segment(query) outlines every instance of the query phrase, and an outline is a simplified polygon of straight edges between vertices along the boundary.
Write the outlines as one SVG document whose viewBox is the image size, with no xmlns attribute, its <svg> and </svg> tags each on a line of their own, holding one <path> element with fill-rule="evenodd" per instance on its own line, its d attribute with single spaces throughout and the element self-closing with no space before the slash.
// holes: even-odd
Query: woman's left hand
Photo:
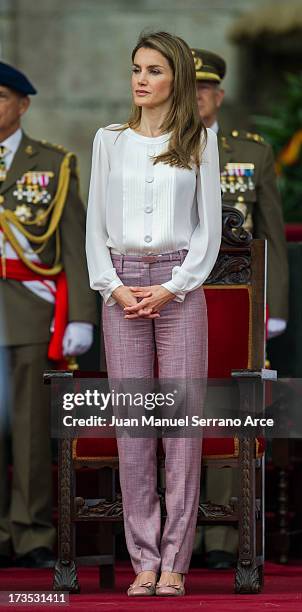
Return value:
<svg viewBox="0 0 302 612">
<path fill-rule="evenodd" d="M 143 317 L 148 318 L 153 318 L 161 316 L 158 311 L 167 303 L 175 298 L 175 294 L 171 292 L 161 285 L 154 285 L 147 288 L 151 292 L 151 296 L 143 298 L 138 304 L 124 308 L 125 316 L 126 319 L 131 319 Z M 146 290 L 146 287 L 129 287 L 135 297 L 139 299 Z"/>
</svg>

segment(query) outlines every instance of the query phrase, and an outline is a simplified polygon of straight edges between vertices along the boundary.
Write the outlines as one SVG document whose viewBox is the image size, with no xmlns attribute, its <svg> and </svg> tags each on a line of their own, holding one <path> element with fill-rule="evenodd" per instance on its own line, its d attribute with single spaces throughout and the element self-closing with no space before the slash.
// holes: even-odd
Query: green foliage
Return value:
<svg viewBox="0 0 302 612">
<path fill-rule="evenodd" d="M 302 74 L 286 74 L 286 87 L 280 93 L 280 98 L 277 103 L 273 104 L 270 116 L 257 116 L 253 118 L 258 130 L 271 145 L 272 145 L 276 160 L 296 132 L 302 129 Z M 284 213 L 284 217 L 286 221 L 302 221 L 302 145 L 296 161 L 293 165 L 282 165 L 282 171 L 280 176 L 278 176 L 278 184 L 281 194 Z"/>
</svg>

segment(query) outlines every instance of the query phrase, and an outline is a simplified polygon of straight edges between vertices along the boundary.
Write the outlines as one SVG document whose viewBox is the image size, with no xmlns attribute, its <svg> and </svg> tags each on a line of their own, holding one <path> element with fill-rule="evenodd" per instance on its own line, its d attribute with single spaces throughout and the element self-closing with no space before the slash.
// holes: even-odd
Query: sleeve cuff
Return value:
<svg viewBox="0 0 302 612">
<path fill-rule="evenodd" d="M 183 302 L 186 296 L 186 292 L 184 291 L 179 290 L 173 282 L 174 281 L 169 281 L 167 282 L 162 284 L 163 287 L 170 291 L 170 292 L 175 294 L 175 298 L 172 301 Z"/>
<path fill-rule="evenodd" d="M 111 306 L 117 303 L 115 299 L 111 296 L 112 292 L 118 287 L 123 285 L 122 281 L 119 279 L 115 279 L 117 280 L 112 281 L 108 287 L 107 286 L 105 290 L 100 291 L 100 293 L 104 301 L 107 306 Z"/>
</svg>

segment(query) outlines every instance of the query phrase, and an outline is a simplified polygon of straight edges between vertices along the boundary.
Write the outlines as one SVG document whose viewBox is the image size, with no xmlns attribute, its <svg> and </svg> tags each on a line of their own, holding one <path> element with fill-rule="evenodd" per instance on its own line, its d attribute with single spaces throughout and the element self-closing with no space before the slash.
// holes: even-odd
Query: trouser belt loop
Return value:
<svg viewBox="0 0 302 612">
<path fill-rule="evenodd" d="M 124 255 L 121 254 L 120 256 L 119 265 L 119 270 L 122 274 L 123 270 L 124 256 Z"/>
</svg>

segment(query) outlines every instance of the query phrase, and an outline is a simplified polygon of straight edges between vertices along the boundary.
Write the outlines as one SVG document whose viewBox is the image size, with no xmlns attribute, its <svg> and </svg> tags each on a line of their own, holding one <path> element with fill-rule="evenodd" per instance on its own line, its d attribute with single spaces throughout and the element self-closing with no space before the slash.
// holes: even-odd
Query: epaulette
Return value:
<svg viewBox="0 0 302 612">
<path fill-rule="evenodd" d="M 261 144 L 265 144 L 265 140 L 264 139 L 260 134 L 256 133 L 254 133 L 242 130 L 240 131 L 236 130 L 232 130 L 231 135 L 234 139 L 246 140 L 255 142 Z"/>
<path fill-rule="evenodd" d="M 47 148 L 48 148 L 52 150 L 56 150 L 57 151 L 65 154 L 68 153 L 68 150 L 62 145 L 51 143 L 45 140 L 41 140 L 38 142 Z"/>
</svg>

